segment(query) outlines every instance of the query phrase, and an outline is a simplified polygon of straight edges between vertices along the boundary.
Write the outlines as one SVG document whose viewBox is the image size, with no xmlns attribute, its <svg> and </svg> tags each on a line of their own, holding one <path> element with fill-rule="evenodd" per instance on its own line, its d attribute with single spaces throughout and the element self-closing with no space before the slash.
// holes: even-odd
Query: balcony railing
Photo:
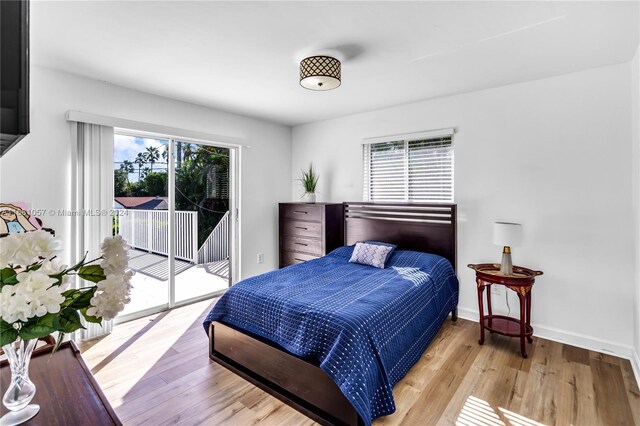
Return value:
<svg viewBox="0 0 640 426">
<path fill-rule="evenodd" d="M 206 263 L 229 259 L 229 213 L 228 210 L 205 241 L 198 251 L 197 256 L 198 264 Z"/>
<path fill-rule="evenodd" d="M 229 259 L 229 213 L 228 210 L 207 238 L 200 248 L 198 248 L 198 223 L 197 212 L 183 211 L 175 211 L 176 243 L 175 257 L 196 264 L 200 264 Z M 114 216 L 116 233 L 122 236 L 131 247 L 163 255 L 168 255 L 168 224 L 169 212 L 165 210 L 135 210 L 131 209 L 124 211 L 124 215 Z"/>
<path fill-rule="evenodd" d="M 117 234 L 121 235 L 131 247 L 157 254 L 168 255 L 168 224 L 169 212 L 165 210 L 131 210 L 126 210 L 126 214 L 115 216 L 115 223 Z M 198 243 L 198 223 L 197 212 L 183 211 L 175 211 L 176 243 L 175 258 L 197 263 Z"/>
</svg>

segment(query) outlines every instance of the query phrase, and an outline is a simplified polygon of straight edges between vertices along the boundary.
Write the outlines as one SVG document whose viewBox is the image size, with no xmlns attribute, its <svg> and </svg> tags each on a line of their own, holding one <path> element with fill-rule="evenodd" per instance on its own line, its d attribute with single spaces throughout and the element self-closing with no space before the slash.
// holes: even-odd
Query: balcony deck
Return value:
<svg viewBox="0 0 640 426">
<path fill-rule="evenodd" d="M 131 302 L 125 308 L 123 315 L 166 304 L 168 299 L 168 260 L 166 256 L 135 249 L 131 249 L 129 267 L 136 272 L 132 279 L 133 289 L 131 295 Z M 227 289 L 229 280 L 229 260 L 224 260 L 196 265 L 176 258 L 175 263 L 176 302 Z"/>
</svg>

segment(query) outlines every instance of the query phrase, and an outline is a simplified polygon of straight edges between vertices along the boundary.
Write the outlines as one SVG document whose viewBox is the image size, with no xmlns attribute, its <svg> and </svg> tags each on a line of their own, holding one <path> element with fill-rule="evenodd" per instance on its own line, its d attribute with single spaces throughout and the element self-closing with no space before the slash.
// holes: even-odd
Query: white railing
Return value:
<svg viewBox="0 0 640 426">
<path fill-rule="evenodd" d="M 124 210 L 122 215 L 114 216 L 117 233 L 123 237 L 131 247 L 168 256 L 168 224 L 169 212 L 165 210 L 130 210 Z M 176 247 L 175 254 L 176 258 L 196 263 L 198 259 L 198 225 L 197 212 L 183 211 L 175 211 Z"/>
<path fill-rule="evenodd" d="M 227 211 L 200 248 L 197 253 L 197 263 L 200 264 L 229 259 L 229 211 Z"/>
</svg>

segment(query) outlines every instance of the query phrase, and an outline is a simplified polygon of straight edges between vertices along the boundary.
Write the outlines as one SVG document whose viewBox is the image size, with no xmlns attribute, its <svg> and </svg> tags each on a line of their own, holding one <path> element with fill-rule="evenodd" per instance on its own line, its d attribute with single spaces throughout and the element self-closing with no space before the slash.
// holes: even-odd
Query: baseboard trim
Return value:
<svg viewBox="0 0 640 426">
<path fill-rule="evenodd" d="M 635 377 L 637 385 L 640 387 L 640 356 L 636 349 L 632 349 L 632 355 L 630 359 L 630 361 Z"/>
<path fill-rule="evenodd" d="M 613 355 L 630 360 L 632 364 L 639 363 L 633 368 L 638 380 L 638 371 L 635 367 L 640 367 L 638 356 L 631 347 L 614 342 L 589 336 L 548 327 L 540 326 L 542 325 L 532 324 L 534 331 L 534 336 L 598 352 Z M 458 307 L 460 317 L 477 323 L 479 318 L 479 312 L 474 310 Z"/>
</svg>

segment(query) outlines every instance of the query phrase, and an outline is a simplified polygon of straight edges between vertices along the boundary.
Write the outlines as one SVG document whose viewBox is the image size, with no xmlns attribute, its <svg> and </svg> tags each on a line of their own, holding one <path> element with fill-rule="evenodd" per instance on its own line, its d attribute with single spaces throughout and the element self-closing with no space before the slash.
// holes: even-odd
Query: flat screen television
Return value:
<svg viewBox="0 0 640 426">
<path fill-rule="evenodd" d="M 9 1 L 1 0 L 0 5 L 0 84 L 1 88 L 0 99 L 1 112 L 0 119 L 0 157 L 4 154 L 29 132 L 29 0 Z"/>
</svg>

